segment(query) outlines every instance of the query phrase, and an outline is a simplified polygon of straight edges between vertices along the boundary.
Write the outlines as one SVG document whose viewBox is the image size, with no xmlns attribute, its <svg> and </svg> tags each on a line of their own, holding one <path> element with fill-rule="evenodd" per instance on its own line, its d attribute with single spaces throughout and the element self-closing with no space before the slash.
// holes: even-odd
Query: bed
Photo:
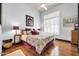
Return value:
<svg viewBox="0 0 79 59">
<path fill-rule="evenodd" d="M 25 42 L 30 44 L 31 46 L 35 47 L 36 52 L 39 54 L 41 54 L 41 53 L 47 44 L 49 44 L 52 40 L 53 42 L 53 35 L 50 33 L 41 33 L 38 35 L 22 35 L 21 40 Z"/>
</svg>

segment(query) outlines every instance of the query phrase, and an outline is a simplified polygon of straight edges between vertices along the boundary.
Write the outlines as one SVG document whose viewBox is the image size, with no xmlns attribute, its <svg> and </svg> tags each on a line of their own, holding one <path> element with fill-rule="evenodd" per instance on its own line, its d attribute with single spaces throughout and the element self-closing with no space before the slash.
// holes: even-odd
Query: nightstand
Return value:
<svg viewBox="0 0 79 59">
<path fill-rule="evenodd" d="M 16 34 L 15 36 L 14 34 L 14 44 L 22 42 L 21 41 L 21 35 L 20 34 Z"/>
</svg>

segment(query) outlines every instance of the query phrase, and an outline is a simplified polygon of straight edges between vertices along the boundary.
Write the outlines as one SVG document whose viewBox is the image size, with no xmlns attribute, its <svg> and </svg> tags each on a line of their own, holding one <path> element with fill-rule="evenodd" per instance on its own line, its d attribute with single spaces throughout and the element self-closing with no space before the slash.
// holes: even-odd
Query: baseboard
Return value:
<svg viewBox="0 0 79 59">
<path fill-rule="evenodd" d="M 63 41 L 71 43 L 71 41 L 69 41 L 62 39 L 56 38 L 56 40 Z"/>
</svg>

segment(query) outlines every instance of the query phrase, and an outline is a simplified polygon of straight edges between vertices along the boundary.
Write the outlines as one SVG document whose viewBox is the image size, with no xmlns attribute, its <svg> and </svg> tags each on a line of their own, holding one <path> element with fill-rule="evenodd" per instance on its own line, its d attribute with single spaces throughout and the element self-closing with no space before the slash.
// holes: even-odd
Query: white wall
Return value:
<svg viewBox="0 0 79 59">
<path fill-rule="evenodd" d="M 2 29 L 0 24 L 0 54 L 1 56 L 2 48 Z"/>
<path fill-rule="evenodd" d="M 3 3 L 2 6 L 2 27 L 3 31 L 4 39 L 10 38 L 14 38 L 13 37 L 12 33 L 13 35 L 12 30 L 14 25 L 19 25 L 20 29 L 24 29 L 26 27 L 26 23 L 25 20 L 26 22 L 25 15 L 29 15 L 34 17 L 34 27 L 37 27 L 35 28 L 40 27 L 40 20 L 39 16 L 40 18 L 40 13 L 38 11 L 31 7 L 28 6 L 30 5 L 23 3 L 24 4 L 18 3 L 12 3 L 6 4 L 8 3 Z"/>
<path fill-rule="evenodd" d="M 61 4 L 58 6 L 53 7 L 55 8 L 50 8 L 52 9 L 45 11 L 47 12 L 42 12 L 41 15 L 41 19 L 40 20 L 42 31 L 44 27 L 43 25 L 44 15 L 57 11 L 60 11 L 60 35 L 56 36 L 56 38 L 62 39 L 66 40 L 71 41 L 71 30 L 75 29 L 73 28 L 75 27 L 63 27 L 63 17 L 70 16 L 77 16 L 78 11 L 77 7 L 78 8 L 76 3 L 68 3 L 70 4 L 66 3 L 65 4 Z"/>
<path fill-rule="evenodd" d="M 34 17 L 34 27 L 40 27 L 40 23 L 41 25 L 41 29 L 43 29 L 44 28 L 43 23 L 44 18 L 43 20 L 44 15 L 48 14 L 55 11 L 60 11 L 60 35 L 55 37 L 57 37 L 57 38 L 71 41 L 71 30 L 73 30 L 73 27 L 63 27 L 63 17 L 66 16 L 76 16 L 77 14 L 77 9 L 78 11 L 77 6 L 78 5 L 73 3 L 69 4 L 71 3 L 67 4 L 69 3 L 65 4 L 61 4 L 58 6 L 53 7 L 55 8 L 50 8 L 52 9 L 45 11 L 47 12 L 42 12 L 40 17 L 40 13 L 36 10 L 28 5 L 29 4 L 23 4 L 25 3 L 21 4 L 14 4 L 10 3 L 12 4 L 7 4 L 3 3 L 2 6 L 2 10 L 3 8 L 2 13 L 2 25 L 4 37 L 2 38 L 6 39 L 9 38 L 13 38 L 12 27 L 13 25 L 18 24 L 20 28 L 21 29 L 26 27 L 25 24 L 25 16 L 26 14 L 30 15 Z"/>
</svg>

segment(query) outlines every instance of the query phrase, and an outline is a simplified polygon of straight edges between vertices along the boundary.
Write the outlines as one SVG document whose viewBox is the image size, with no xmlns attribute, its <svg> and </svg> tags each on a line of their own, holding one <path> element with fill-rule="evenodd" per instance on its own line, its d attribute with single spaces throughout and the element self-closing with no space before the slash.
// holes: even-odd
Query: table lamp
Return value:
<svg viewBox="0 0 79 59">
<path fill-rule="evenodd" d="M 19 31 L 19 26 L 13 26 L 13 30 L 15 30 L 15 35 L 19 34 L 17 32 L 18 29 Z"/>
</svg>

